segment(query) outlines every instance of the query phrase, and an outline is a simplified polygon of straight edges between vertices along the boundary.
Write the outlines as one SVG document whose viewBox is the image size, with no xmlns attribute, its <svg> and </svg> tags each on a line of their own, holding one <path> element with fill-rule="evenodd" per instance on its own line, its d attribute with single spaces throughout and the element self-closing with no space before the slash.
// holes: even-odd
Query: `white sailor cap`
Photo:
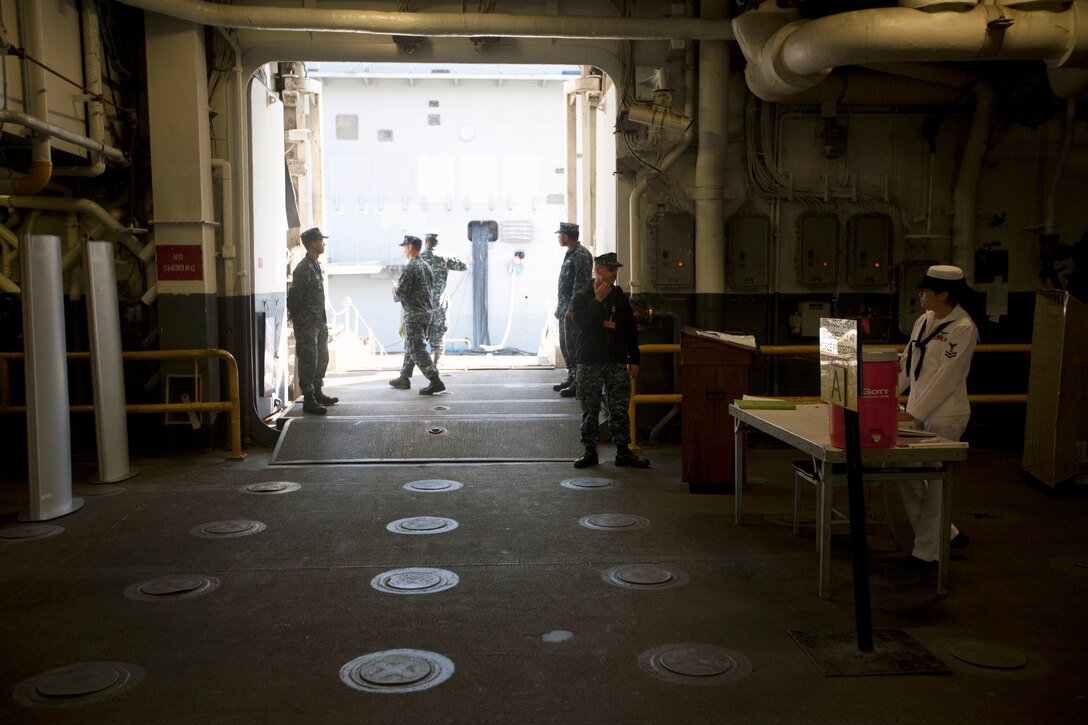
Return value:
<svg viewBox="0 0 1088 725">
<path fill-rule="evenodd" d="M 926 274 L 916 286 L 920 289 L 928 289 L 938 292 L 966 287 L 963 270 L 959 267 L 951 265 L 933 265 L 928 268 Z"/>
</svg>

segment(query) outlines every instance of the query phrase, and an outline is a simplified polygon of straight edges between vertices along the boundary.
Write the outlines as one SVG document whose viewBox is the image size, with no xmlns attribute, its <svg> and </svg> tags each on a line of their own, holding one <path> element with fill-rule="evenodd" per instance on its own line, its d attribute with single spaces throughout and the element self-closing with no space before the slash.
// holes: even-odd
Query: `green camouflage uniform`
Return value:
<svg viewBox="0 0 1088 725">
<path fill-rule="evenodd" d="M 455 258 L 448 258 L 437 255 L 429 248 L 420 253 L 420 258 L 426 261 L 432 272 L 433 282 L 432 318 L 427 336 L 434 365 L 437 366 L 439 359 L 444 352 L 444 338 L 447 331 L 447 305 L 442 298 L 446 288 L 449 271 L 465 271 L 469 267 L 462 261 Z M 401 371 L 401 376 L 410 377 L 415 367 L 406 352 L 405 358 Z"/>
<path fill-rule="evenodd" d="M 296 344 L 297 371 L 299 387 L 304 395 L 309 396 L 321 390 L 329 362 L 328 345 L 328 333 L 322 272 L 318 262 L 307 255 L 301 260 L 293 271 L 292 284 L 287 297 L 287 308 L 292 319 Z"/>
<path fill-rule="evenodd" d="M 400 276 L 394 298 L 401 303 L 405 338 L 405 357 L 401 372 L 402 377 L 410 377 L 413 366 L 418 366 L 421 372 L 429 379 L 436 377 L 437 371 L 426 348 L 425 338 L 433 313 L 433 275 L 430 267 L 422 258 L 416 257 L 407 263 Z"/>
</svg>

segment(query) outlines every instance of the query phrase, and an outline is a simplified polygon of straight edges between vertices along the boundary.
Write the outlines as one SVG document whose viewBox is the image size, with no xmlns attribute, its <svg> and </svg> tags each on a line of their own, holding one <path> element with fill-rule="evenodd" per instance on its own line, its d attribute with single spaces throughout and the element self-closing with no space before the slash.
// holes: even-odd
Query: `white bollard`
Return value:
<svg viewBox="0 0 1088 725">
<path fill-rule="evenodd" d="M 127 419 L 115 263 L 112 243 L 88 240 L 84 246 L 84 267 L 86 276 L 87 306 L 97 443 L 98 475 L 90 479 L 90 483 L 112 483 L 128 479 L 138 474 L 138 470 L 130 467 L 127 427 Z"/>
<path fill-rule="evenodd" d="M 23 238 L 20 251 L 22 266 L 22 299 L 29 466 L 29 511 L 19 515 L 20 520 L 39 521 L 49 520 L 74 512 L 83 505 L 82 498 L 72 498 L 70 421 L 64 315 L 64 292 L 61 268 L 61 239 L 52 235 L 31 235 Z"/>
</svg>

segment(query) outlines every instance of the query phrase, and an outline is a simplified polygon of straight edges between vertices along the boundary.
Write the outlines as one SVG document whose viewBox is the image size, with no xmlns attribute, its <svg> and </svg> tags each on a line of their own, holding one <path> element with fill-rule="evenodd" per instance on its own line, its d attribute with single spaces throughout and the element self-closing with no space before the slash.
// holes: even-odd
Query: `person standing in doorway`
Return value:
<svg viewBox="0 0 1088 725">
<path fill-rule="evenodd" d="M 335 405 L 339 399 L 325 395 L 322 388 L 329 361 L 328 334 L 323 276 L 318 259 L 326 250 L 325 237 L 316 226 L 301 233 L 300 238 L 307 254 L 296 266 L 293 272 L 291 286 L 287 298 L 287 309 L 293 325 L 295 339 L 298 383 L 304 397 L 303 412 L 313 414 L 326 415 L 327 406 Z"/>
<path fill-rule="evenodd" d="M 562 397 L 574 397 L 576 393 L 577 341 L 577 329 L 572 320 L 571 303 L 576 292 L 590 285 L 593 273 L 593 255 L 587 248 L 579 243 L 579 226 L 575 223 L 561 222 L 557 231 L 559 244 L 567 250 L 560 269 L 558 284 L 557 307 L 554 315 L 558 321 L 558 328 L 561 352 L 567 367 L 567 378 L 553 386 L 553 390 L 558 391 Z"/>
<path fill-rule="evenodd" d="M 931 265 L 918 285 L 920 302 L 924 312 L 915 322 L 909 344 L 900 358 L 899 390 L 909 389 L 906 411 L 916 429 L 927 431 L 952 441 L 959 441 L 966 428 L 970 415 L 966 383 L 978 337 L 977 327 L 959 302 L 969 290 L 960 267 L 948 265 Z M 906 512 L 915 533 L 912 554 L 905 559 L 908 565 L 935 566 L 939 557 L 942 481 L 918 481 L 901 482 L 900 490 Z M 951 546 L 964 549 L 970 542 L 969 538 L 953 525 L 951 529 Z"/>
<path fill-rule="evenodd" d="M 636 324 L 631 306 L 621 287 L 615 284 L 621 264 L 613 251 L 595 258 L 594 276 L 591 283 L 577 291 L 572 302 L 572 319 L 578 335 L 577 348 L 576 387 L 581 409 L 580 434 L 585 453 L 574 462 L 576 469 L 598 464 L 599 412 L 603 397 L 608 409 L 608 426 L 612 441 L 616 446 L 615 465 L 645 468 L 651 463 L 630 450 L 630 422 L 628 409 L 631 391 L 630 381 L 639 375 L 640 354 Z"/>
<path fill-rule="evenodd" d="M 409 389 L 411 385 L 409 376 L 414 367 L 418 367 L 431 383 L 418 392 L 422 395 L 430 395 L 446 390 L 439 376 L 438 371 L 426 349 L 426 334 L 432 318 L 433 306 L 433 278 L 431 269 L 420 256 L 422 243 L 418 237 L 406 235 L 400 245 L 404 250 L 404 256 L 408 261 L 393 288 L 394 299 L 401 303 L 405 340 L 405 357 L 400 376 L 388 382 L 393 388 Z"/>
<path fill-rule="evenodd" d="M 427 233 L 425 240 L 425 248 L 419 256 L 428 264 L 432 272 L 433 284 L 432 316 L 427 338 L 433 363 L 437 370 L 440 358 L 444 353 L 444 338 L 448 328 L 447 320 L 448 300 L 445 295 L 449 271 L 464 271 L 468 269 L 467 264 L 460 259 L 435 255 L 434 250 L 438 243 L 437 233 Z M 415 367 L 406 354 L 401 376 L 410 380 Z"/>
</svg>

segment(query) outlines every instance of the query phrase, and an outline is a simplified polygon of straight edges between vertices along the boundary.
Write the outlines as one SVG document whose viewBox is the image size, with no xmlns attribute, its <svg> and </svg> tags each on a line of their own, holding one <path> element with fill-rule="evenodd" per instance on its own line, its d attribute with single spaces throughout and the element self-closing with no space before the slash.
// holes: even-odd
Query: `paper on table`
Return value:
<svg viewBox="0 0 1088 725">
<path fill-rule="evenodd" d="M 739 335 L 715 331 L 688 328 L 688 331 L 700 336 L 718 340 L 732 344 L 741 347 L 753 350 L 759 350 L 758 345 L 754 336 L 750 335 Z"/>
</svg>

